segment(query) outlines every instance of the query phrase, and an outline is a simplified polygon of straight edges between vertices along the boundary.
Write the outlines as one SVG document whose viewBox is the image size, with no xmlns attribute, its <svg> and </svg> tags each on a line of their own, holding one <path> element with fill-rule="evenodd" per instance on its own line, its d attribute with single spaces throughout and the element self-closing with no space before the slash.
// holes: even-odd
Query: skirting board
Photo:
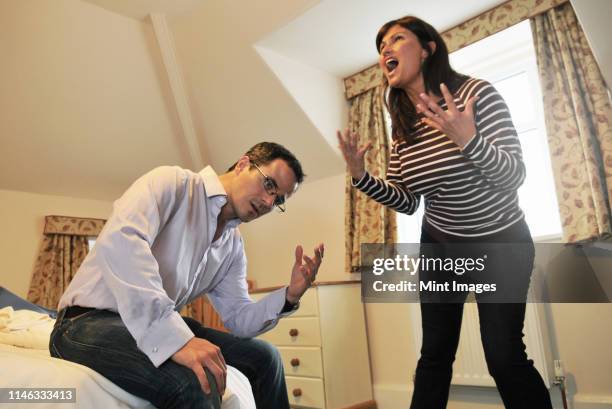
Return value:
<svg viewBox="0 0 612 409">
<path fill-rule="evenodd" d="M 505 409 L 496 390 L 492 388 L 462 387 L 454 386 L 451 389 L 451 396 L 447 409 L 473 409 L 476 401 L 479 409 Z M 412 393 L 412 384 L 408 385 L 400 384 L 375 384 L 373 387 L 375 400 L 379 409 L 404 409 L 410 404 Z M 570 401 L 568 406 L 573 409 L 612 409 L 612 395 L 593 395 L 577 394 L 569 397 Z M 563 409 L 561 398 L 561 392 L 555 387 L 550 390 L 554 409 Z"/>
<path fill-rule="evenodd" d="M 372 400 L 368 401 L 352 405 L 342 409 L 377 409 L 377 405 L 376 401 Z"/>
<path fill-rule="evenodd" d="M 596 395 L 576 394 L 573 397 L 574 406 L 573 404 L 574 409 L 612 409 L 612 395 L 607 396 L 605 395 Z"/>
<path fill-rule="evenodd" d="M 377 403 L 378 409 L 393 409 L 400 408 L 404 409 L 409 406 L 412 394 L 412 387 L 408 388 L 407 385 L 397 384 L 374 384 L 373 387 L 374 399 Z"/>
</svg>

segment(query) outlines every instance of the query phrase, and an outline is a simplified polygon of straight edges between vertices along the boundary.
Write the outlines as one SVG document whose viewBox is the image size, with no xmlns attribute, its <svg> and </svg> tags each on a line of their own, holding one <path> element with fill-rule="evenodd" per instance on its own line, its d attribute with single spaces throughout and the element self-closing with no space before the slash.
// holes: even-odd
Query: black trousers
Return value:
<svg viewBox="0 0 612 409">
<path fill-rule="evenodd" d="M 525 302 L 493 302 L 484 295 L 477 295 L 481 337 L 489 373 L 494 379 L 506 409 L 552 409 L 549 393 L 540 375 L 527 356 L 523 339 L 523 327 L 526 306 Z M 463 310 L 463 303 L 467 294 L 452 294 L 450 302 L 443 299 L 445 293 L 438 293 L 435 298 L 421 304 L 423 340 L 420 358 L 417 365 L 411 409 L 446 409 L 452 375 L 452 367 L 459 340 Z M 453 252 L 453 243 L 472 245 L 473 255 L 482 254 L 483 243 L 520 243 L 519 254 L 508 254 L 508 245 L 486 245 L 488 259 L 496 273 L 511 278 L 515 301 L 517 291 L 526 297 L 534 257 L 532 240 L 526 223 L 522 221 L 498 233 L 475 239 L 463 239 L 441 233 L 424 223 L 421 239 L 421 244 L 435 244 L 427 247 L 428 257 L 445 256 Z M 437 278 L 438 272 L 420 272 L 420 279 Z M 461 247 L 462 254 L 467 247 Z"/>
</svg>

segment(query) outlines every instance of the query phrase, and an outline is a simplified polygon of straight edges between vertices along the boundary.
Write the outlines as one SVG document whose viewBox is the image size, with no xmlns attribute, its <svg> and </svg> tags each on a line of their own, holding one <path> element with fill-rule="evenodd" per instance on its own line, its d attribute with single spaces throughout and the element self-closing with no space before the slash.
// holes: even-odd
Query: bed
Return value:
<svg viewBox="0 0 612 409">
<path fill-rule="evenodd" d="M 0 287 L 0 388 L 76 388 L 76 403 L 71 406 L 77 408 L 107 409 L 124 408 L 155 408 L 150 403 L 123 390 L 96 372 L 85 366 L 51 357 L 48 350 L 49 336 L 54 323 L 53 312 L 30 303 Z M 223 398 L 222 409 L 256 409 L 250 385 L 246 377 L 236 369 L 228 366 L 226 392 Z M 66 407 L 65 403 L 37 403 L 35 408 L 59 408 Z M 14 404 L 0 403 L 0 408 L 13 407 Z"/>
</svg>

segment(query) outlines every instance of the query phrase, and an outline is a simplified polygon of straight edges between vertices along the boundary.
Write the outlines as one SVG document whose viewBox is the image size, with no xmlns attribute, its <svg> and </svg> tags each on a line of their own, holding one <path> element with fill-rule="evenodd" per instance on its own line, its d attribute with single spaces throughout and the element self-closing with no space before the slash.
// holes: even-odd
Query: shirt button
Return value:
<svg viewBox="0 0 612 409">
<path fill-rule="evenodd" d="M 155 353 L 159 352 L 158 351 L 158 348 L 156 347 L 154 347 L 152 351 Z"/>
</svg>

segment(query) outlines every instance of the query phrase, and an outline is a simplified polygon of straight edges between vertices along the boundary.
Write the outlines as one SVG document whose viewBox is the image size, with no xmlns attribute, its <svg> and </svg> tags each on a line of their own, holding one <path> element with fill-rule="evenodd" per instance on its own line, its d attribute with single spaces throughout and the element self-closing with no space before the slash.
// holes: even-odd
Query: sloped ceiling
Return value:
<svg viewBox="0 0 612 409">
<path fill-rule="evenodd" d="M 84 0 L 90 3 L 95 4 L 110 11 L 138 20 L 142 20 L 152 13 L 162 13 L 171 16 L 186 14 L 203 4 L 206 0 Z"/>
<path fill-rule="evenodd" d="M 342 78 L 369 66 L 377 62 L 377 53 L 375 47 L 375 37 L 378 30 L 387 21 L 407 15 L 412 15 L 422 18 L 441 31 L 454 27 L 462 22 L 502 3 L 507 0 L 474 0 L 459 2 L 455 0 L 434 0 L 430 1 L 408 0 L 323 0 L 284 26 L 270 32 L 258 42 L 259 46 L 272 49 L 288 58 L 298 61 Z"/>
<path fill-rule="evenodd" d="M 0 189 L 106 200 L 113 200 L 138 176 L 155 166 L 163 164 L 190 165 L 180 136 L 178 123 L 152 29 L 149 25 L 80 1 L 72 0 L 36 1 L 0 1 L 0 49 L 3 53 L 0 74 Z"/>
<path fill-rule="evenodd" d="M 254 44 L 267 33 L 285 24 L 315 3 L 311 0 L 299 0 L 288 2 L 273 0 L 260 0 L 255 2 L 214 0 L 209 1 L 189 14 L 171 18 L 170 22 L 180 64 L 183 70 L 194 114 L 195 125 L 203 149 L 217 169 L 226 167 L 235 161 L 238 155 L 252 145 L 264 139 L 281 143 L 294 152 L 302 162 L 309 181 L 343 172 L 344 167 L 339 157 L 318 131 L 316 127 L 255 50 Z M 337 118 L 338 127 L 345 118 Z M 322 100 L 322 106 L 330 102 Z"/>
<path fill-rule="evenodd" d="M 182 73 L 202 159 L 221 172 L 250 146 L 265 139 L 282 143 L 298 155 L 311 181 L 344 172 L 344 165 L 335 148 L 334 130 L 346 124 L 346 104 L 342 96 L 342 77 L 376 62 L 373 38 L 378 27 L 389 19 L 410 13 L 425 18 L 442 31 L 497 4 L 500 0 L 473 0 L 469 2 L 398 0 L 373 1 L 367 0 L 173 0 L 58 0 L 52 4 L 27 0 L 0 3 L 0 46 L 6 52 L 0 77 L 0 149 L 4 154 L 0 166 L 0 188 L 108 200 L 116 198 L 137 176 L 160 164 L 192 165 L 148 13 L 164 13 L 174 38 L 177 60 Z M 123 44 L 126 32 L 135 44 Z"/>
</svg>

